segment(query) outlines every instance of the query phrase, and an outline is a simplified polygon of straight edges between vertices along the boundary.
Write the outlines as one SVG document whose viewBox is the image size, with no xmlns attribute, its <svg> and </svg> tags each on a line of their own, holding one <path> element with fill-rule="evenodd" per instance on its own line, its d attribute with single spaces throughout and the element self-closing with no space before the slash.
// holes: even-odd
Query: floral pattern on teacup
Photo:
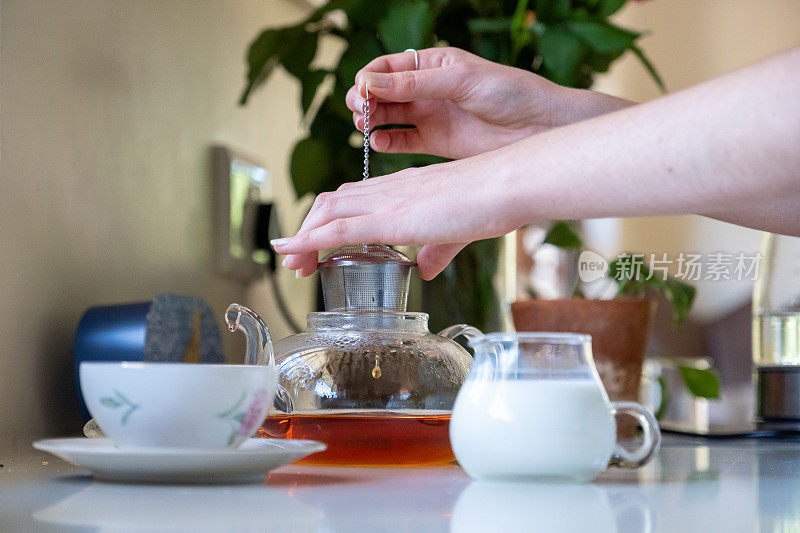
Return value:
<svg viewBox="0 0 800 533">
<path fill-rule="evenodd" d="M 100 402 L 103 406 L 114 409 L 122 408 L 126 408 L 126 410 L 122 416 L 120 424 L 125 425 L 132 413 L 139 409 L 140 405 L 133 402 L 117 390 L 113 389 L 113 396 L 106 396 L 101 398 Z"/>
<path fill-rule="evenodd" d="M 261 413 L 268 407 L 268 402 L 269 396 L 268 391 L 263 388 L 252 393 L 251 399 L 249 405 L 245 408 L 243 408 L 244 401 L 248 394 L 244 392 L 233 406 L 225 411 L 217 415 L 218 418 L 231 421 L 234 425 L 228 441 L 228 445 L 232 445 L 238 436 L 249 436 L 255 427 L 263 421 L 259 419 Z"/>
</svg>

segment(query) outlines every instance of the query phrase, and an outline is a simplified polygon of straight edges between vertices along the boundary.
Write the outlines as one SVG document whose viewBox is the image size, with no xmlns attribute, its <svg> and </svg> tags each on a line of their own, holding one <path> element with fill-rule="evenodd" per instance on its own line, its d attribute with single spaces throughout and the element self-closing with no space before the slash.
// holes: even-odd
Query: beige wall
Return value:
<svg viewBox="0 0 800 533">
<path fill-rule="evenodd" d="M 795 0 L 651 0 L 645 2 L 629 3 L 617 17 L 617 22 L 629 28 L 649 31 L 649 35 L 642 40 L 642 46 L 658 69 L 671 93 L 747 65 L 791 47 L 800 45 L 800 2 Z M 682 251 L 701 253 L 721 251 L 755 253 L 760 247 L 761 233 L 697 216 L 625 219 L 615 223 L 601 222 L 595 244 L 608 254 L 624 250 L 676 254 Z M 635 57 L 629 55 L 615 64 L 611 72 L 598 81 L 598 89 L 638 101 L 645 101 L 659 96 L 659 91 Z M 728 282 L 700 282 L 694 314 L 699 319 L 711 319 L 725 313 L 749 300 L 753 283 L 732 281 Z"/>
<path fill-rule="evenodd" d="M 287 179 L 287 152 L 300 134 L 296 86 L 282 72 L 243 109 L 236 104 L 244 74 L 244 56 L 247 44 L 262 26 L 284 24 L 303 15 L 303 3 L 286 0 L 211 1 L 52 1 L 2 0 L 0 39 L 0 375 L 0 439 L 29 437 L 77 430 L 73 401 L 71 354 L 74 330 L 83 310 L 90 305 L 146 300 L 161 290 L 206 297 L 220 316 L 228 302 L 245 300 L 261 311 L 280 337 L 288 332 L 273 308 L 270 291 L 263 284 L 250 287 L 216 276 L 213 272 L 209 145 L 220 142 L 259 158 L 277 178 L 278 195 L 283 202 L 283 228 L 292 229 L 301 215 Z M 282 279 L 301 318 L 309 300 L 309 285 L 290 278 Z M 240 357 L 241 343 L 226 336 L 228 357 Z"/>
<path fill-rule="evenodd" d="M 235 105 L 243 76 L 243 56 L 248 42 L 262 26 L 284 24 L 303 15 L 302 2 L 286 0 L 188 0 L 115 2 L 94 0 L 52 1 L 2 0 L 0 36 L 0 440 L 75 431 L 76 415 L 72 407 L 71 354 L 74 329 L 83 310 L 90 305 L 143 300 L 165 290 L 206 296 L 219 315 L 229 301 L 244 300 L 262 312 L 278 338 L 289 332 L 275 311 L 270 292 L 264 282 L 248 286 L 214 275 L 212 260 L 212 228 L 208 146 L 222 142 L 261 159 L 276 177 L 285 230 L 290 231 L 301 217 L 304 205 L 295 203 L 287 176 L 287 153 L 300 134 L 296 86 L 281 72 L 244 109 Z M 618 21 L 653 33 L 642 43 L 674 91 L 798 43 L 800 3 L 792 0 L 654 0 L 627 6 Z M 753 248 L 759 241 L 756 233 L 689 216 L 665 220 L 643 219 L 610 224 L 621 229 L 621 238 L 607 237 L 604 244 L 621 249 L 664 251 L 715 247 Z M 621 61 L 600 87 L 642 101 L 658 94 L 633 58 Z M 281 274 L 299 319 L 310 304 L 312 284 Z M 726 292 L 714 287 L 700 294 L 712 309 Z M 226 335 L 228 357 L 237 358 L 242 345 Z M 739 288 L 736 298 L 749 294 L 749 288 Z"/>
</svg>

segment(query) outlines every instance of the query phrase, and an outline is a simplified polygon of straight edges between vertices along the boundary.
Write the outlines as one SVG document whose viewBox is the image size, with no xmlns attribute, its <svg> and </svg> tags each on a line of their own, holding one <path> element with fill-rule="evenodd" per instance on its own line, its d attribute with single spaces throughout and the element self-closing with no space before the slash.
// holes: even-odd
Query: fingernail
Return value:
<svg viewBox="0 0 800 533">
<path fill-rule="evenodd" d="M 364 74 L 364 80 L 366 85 L 370 88 L 384 88 L 388 87 L 390 82 L 388 74 L 380 73 L 368 72 Z"/>
<path fill-rule="evenodd" d="M 301 274 L 300 270 L 296 270 L 295 273 L 295 277 L 299 279 L 300 277 L 301 279 Z"/>
<path fill-rule="evenodd" d="M 288 243 L 291 239 L 292 238 L 281 238 L 277 239 L 270 240 L 270 244 L 274 247 L 278 246 L 282 246 Z"/>
<path fill-rule="evenodd" d="M 284 258 L 282 262 L 282 266 L 286 267 L 287 265 L 288 260 L 288 256 Z"/>
</svg>

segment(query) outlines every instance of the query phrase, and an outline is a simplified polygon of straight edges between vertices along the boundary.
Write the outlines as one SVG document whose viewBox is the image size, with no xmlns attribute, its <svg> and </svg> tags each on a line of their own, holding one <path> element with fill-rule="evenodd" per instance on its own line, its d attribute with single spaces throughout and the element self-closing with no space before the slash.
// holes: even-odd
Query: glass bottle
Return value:
<svg viewBox="0 0 800 533">
<path fill-rule="evenodd" d="M 762 245 L 758 276 L 754 289 L 753 308 L 752 344 L 757 396 L 757 417 L 759 423 L 800 426 L 800 238 L 766 233 Z"/>
</svg>

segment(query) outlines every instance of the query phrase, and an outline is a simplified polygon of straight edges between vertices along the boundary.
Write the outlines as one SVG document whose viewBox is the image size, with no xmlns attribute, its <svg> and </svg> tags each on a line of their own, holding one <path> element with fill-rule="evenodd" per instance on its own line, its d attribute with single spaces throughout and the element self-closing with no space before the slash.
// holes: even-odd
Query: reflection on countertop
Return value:
<svg viewBox="0 0 800 533">
<path fill-rule="evenodd" d="M 800 442 L 764 442 L 742 441 L 710 444 L 669 438 L 652 463 L 638 471 L 609 470 L 592 484 L 472 483 L 459 467 L 417 468 L 340 468 L 289 465 L 270 473 L 263 484 L 228 486 L 179 486 L 133 485 L 95 482 L 80 470 L 45 454 L 18 449 L 0 455 L 0 531 L 82 531 L 88 529 L 104 531 L 293 531 L 358 532 L 393 531 L 424 532 L 549 531 L 579 532 L 800 531 Z"/>
</svg>

